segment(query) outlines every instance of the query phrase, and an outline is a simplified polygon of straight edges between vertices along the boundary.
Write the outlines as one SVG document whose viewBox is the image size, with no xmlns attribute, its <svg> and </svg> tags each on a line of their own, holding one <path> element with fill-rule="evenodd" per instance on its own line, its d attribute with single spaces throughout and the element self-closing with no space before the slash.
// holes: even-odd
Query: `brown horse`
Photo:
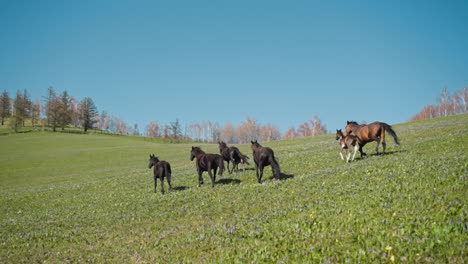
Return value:
<svg viewBox="0 0 468 264">
<path fill-rule="evenodd" d="M 245 172 L 245 164 L 249 165 L 248 159 L 249 159 L 246 155 L 242 154 L 238 148 L 234 146 L 228 147 L 226 143 L 222 141 L 218 141 L 221 156 L 222 156 L 224 161 L 227 161 L 227 166 L 229 174 L 230 172 L 231 174 L 234 169 L 236 169 L 236 175 L 238 171 L 238 164 L 242 164 L 244 165 L 243 172 Z M 232 162 L 233 166 L 231 172 L 229 169 L 229 162 Z"/>
<path fill-rule="evenodd" d="M 196 159 L 196 163 L 198 175 L 198 188 L 203 184 L 202 172 L 207 171 L 211 179 L 212 187 L 214 187 L 216 178 L 217 169 L 219 168 L 219 175 L 222 175 L 224 170 L 224 163 L 223 159 L 220 155 L 216 154 L 207 154 L 198 147 L 192 147 L 190 159 L 192 162 L 195 157 Z"/>
<path fill-rule="evenodd" d="M 351 152 L 352 152 L 351 148 L 354 148 L 354 152 L 351 161 L 353 161 L 355 157 L 358 147 L 358 139 L 356 136 L 348 134 L 347 136 L 344 136 L 341 129 L 337 130 L 336 131 L 336 140 L 339 140 L 340 146 L 341 147 L 340 154 L 342 160 L 344 160 L 343 152 L 347 152 L 347 156 L 346 161 L 349 162 L 351 156 Z"/>
<path fill-rule="evenodd" d="M 263 170 L 265 166 L 271 165 L 272 169 L 273 177 L 280 179 L 280 168 L 278 163 L 275 158 L 273 150 L 270 148 L 261 146 L 257 141 L 251 141 L 251 148 L 253 152 L 253 157 L 255 164 L 256 174 L 258 183 L 262 183 Z"/>
<path fill-rule="evenodd" d="M 153 168 L 154 180 L 154 192 L 156 192 L 157 183 L 157 179 L 160 179 L 161 183 L 161 193 L 165 194 L 163 181 L 165 177 L 168 183 L 170 189 L 172 189 L 171 180 L 171 167 L 169 163 L 163 160 L 161 161 L 153 154 L 154 155 L 150 155 L 149 163 L 148 167 L 150 168 L 155 167 Z"/>
<path fill-rule="evenodd" d="M 368 125 L 360 125 L 354 121 L 347 121 L 347 124 L 345 128 L 347 136 L 352 132 L 358 137 L 359 141 L 359 150 L 362 156 L 367 154 L 362 151 L 363 146 L 370 142 L 375 141 L 377 142 L 376 151 L 378 154 L 378 148 L 380 143 L 382 144 L 383 152 L 384 154 L 386 149 L 385 134 L 386 130 L 393 137 L 396 144 L 400 146 L 399 140 L 395 132 L 390 125 L 382 122 L 375 122 Z"/>
</svg>

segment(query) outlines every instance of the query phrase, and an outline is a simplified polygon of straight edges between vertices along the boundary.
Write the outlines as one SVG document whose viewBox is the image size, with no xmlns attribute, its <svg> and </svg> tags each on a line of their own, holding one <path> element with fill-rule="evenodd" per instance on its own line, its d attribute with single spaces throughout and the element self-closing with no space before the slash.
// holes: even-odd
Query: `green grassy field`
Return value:
<svg viewBox="0 0 468 264">
<path fill-rule="evenodd" d="M 167 144 L 135 137 L 37 132 L 0 136 L 0 263 L 70 262 L 121 263 L 304 263 L 463 263 L 467 261 L 468 226 L 467 186 L 468 114 L 393 126 L 403 143 L 399 147 L 388 137 L 387 155 L 371 155 L 348 164 L 339 158 L 339 146 L 332 135 L 263 144 L 274 149 L 283 173 L 291 176 L 283 180 L 270 179 L 271 169 L 267 167 L 263 185 L 256 183 L 255 172 L 252 168 L 237 176 L 225 173 L 214 188 L 210 187 L 208 175 L 204 174 L 205 184 L 198 189 L 195 164 L 189 160 L 191 143 Z M 170 162 L 173 168 L 173 191 L 153 193 L 152 171 L 147 168 L 150 152 Z M 217 145 L 200 145 L 205 151 L 218 153 Z M 241 151 L 251 156 L 250 145 L 240 145 Z M 374 153 L 375 142 L 364 147 L 368 154 Z"/>
</svg>

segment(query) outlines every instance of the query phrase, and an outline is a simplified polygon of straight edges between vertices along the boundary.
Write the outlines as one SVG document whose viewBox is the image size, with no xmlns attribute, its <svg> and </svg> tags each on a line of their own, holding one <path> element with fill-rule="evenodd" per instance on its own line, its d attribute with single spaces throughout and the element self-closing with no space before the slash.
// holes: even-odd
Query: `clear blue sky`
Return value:
<svg viewBox="0 0 468 264">
<path fill-rule="evenodd" d="M 444 85 L 452 92 L 468 86 L 468 1 L 417 1 L 136 1 L 94 1 L 0 0 L 0 90 L 7 90 L 13 97 L 18 90 L 28 89 L 33 99 L 45 95 L 48 87 L 53 86 L 57 92 L 67 91 L 76 98 L 92 97 L 100 112 L 105 111 L 126 121 L 128 125 L 138 124 L 141 132 L 152 120 L 167 124 L 177 118 L 184 124 L 206 121 L 240 123 L 249 115 L 262 124 L 276 124 L 283 133 L 290 127 L 297 127 L 317 114 L 329 130 L 344 127 L 346 120 L 383 121 L 392 124 L 405 122 L 427 104 L 433 103 Z"/>
</svg>

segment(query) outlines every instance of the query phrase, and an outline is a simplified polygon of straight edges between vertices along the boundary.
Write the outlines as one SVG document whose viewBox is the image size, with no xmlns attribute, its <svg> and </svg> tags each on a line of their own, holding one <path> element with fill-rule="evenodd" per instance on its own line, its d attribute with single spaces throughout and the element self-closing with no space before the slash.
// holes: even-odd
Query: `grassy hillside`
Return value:
<svg viewBox="0 0 468 264">
<path fill-rule="evenodd" d="M 338 157 L 339 146 L 332 135 L 268 143 L 274 150 L 286 179 L 270 180 L 271 168 L 267 168 L 263 185 L 257 184 L 253 169 L 237 176 L 224 173 L 213 190 L 209 185 L 208 175 L 204 175 L 205 185 L 198 189 L 194 162 L 189 161 L 190 144 L 162 144 L 133 138 L 94 134 L 90 135 L 38 132 L 0 136 L 0 263 L 58 262 L 139 263 L 177 262 L 192 263 L 308 262 L 312 263 L 441 262 L 464 263 L 467 257 L 466 249 L 468 226 L 467 188 L 468 114 L 393 126 L 403 143 L 398 148 L 389 137 L 387 147 L 388 155 L 372 156 L 347 164 Z M 164 195 L 153 192 L 152 173 L 147 167 L 150 152 L 170 162 L 174 171 L 173 184 L 176 188 Z M 206 152 L 218 152 L 217 145 L 201 145 Z M 364 147 L 368 155 L 374 152 L 375 142 Z M 241 144 L 240 149 L 251 157 L 250 146 Z"/>
</svg>

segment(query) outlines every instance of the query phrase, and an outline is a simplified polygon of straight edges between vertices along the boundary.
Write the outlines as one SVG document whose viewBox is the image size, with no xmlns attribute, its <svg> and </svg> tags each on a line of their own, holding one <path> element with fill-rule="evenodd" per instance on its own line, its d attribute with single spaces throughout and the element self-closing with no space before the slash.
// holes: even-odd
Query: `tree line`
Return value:
<svg viewBox="0 0 468 264">
<path fill-rule="evenodd" d="M 76 101 L 74 97 L 69 95 L 67 91 L 57 94 L 53 87 L 49 87 L 47 91 L 47 95 L 43 97 L 43 103 L 38 99 L 32 101 L 27 90 L 17 92 L 15 97 L 11 98 L 6 90 L 0 96 L 0 110 L 1 126 L 5 125 L 8 118 L 8 125 L 17 133 L 21 127 L 26 127 L 26 121 L 30 120 L 32 128 L 42 124 L 52 128 L 54 132 L 58 129 L 65 130 L 66 127 L 73 126 L 78 128 L 82 128 L 86 133 L 88 129 L 92 129 L 97 121 L 96 117 L 98 114 L 97 109 L 93 101 L 89 96 L 80 101 Z M 39 124 L 40 120 L 43 123 Z"/>
<path fill-rule="evenodd" d="M 90 97 L 86 97 L 82 100 L 78 101 L 66 91 L 57 93 L 53 87 L 49 87 L 45 96 L 32 102 L 27 90 L 17 92 L 15 97 L 11 98 L 6 90 L 0 96 L 0 117 L 2 126 L 6 124 L 17 132 L 22 127 L 26 127 L 26 119 L 32 127 L 43 126 L 50 127 L 52 131 L 63 131 L 69 127 L 79 128 L 86 132 L 90 129 L 95 129 L 112 133 L 128 135 L 141 135 L 137 124 L 130 126 L 123 120 L 104 111 L 99 114 L 93 101 Z M 226 123 L 222 126 L 217 122 L 206 121 L 199 123 L 188 124 L 183 127 L 179 119 L 164 125 L 154 120 L 147 125 L 143 134 L 148 137 L 169 138 L 203 142 L 213 142 L 222 141 L 232 144 L 239 144 L 248 143 L 252 140 L 267 142 L 274 140 L 313 136 L 327 133 L 326 129 L 317 115 L 313 119 L 302 124 L 296 129 L 292 128 L 283 136 L 277 126 L 270 124 L 261 124 L 253 118 L 249 117 L 239 124 Z"/>
<path fill-rule="evenodd" d="M 414 121 L 428 119 L 438 117 L 444 117 L 457 114 L 468 113 L 468 86 L 461 90 L 456 91 L 452 94 L 448 93 L 447 87 L 443 87 L 441 93 L 437 99 L 437 104 L 432 104 L 425 106 L 422 110 L 412 117 L 411 116 L 410 121 Z"/>
</svg>

